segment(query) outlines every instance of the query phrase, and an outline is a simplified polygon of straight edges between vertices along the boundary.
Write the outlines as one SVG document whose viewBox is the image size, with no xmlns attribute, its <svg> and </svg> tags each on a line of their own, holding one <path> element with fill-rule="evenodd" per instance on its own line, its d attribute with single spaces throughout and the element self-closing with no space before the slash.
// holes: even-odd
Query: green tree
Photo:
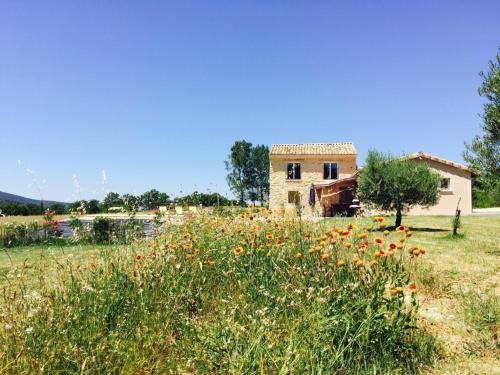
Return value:
<svg viewBox="0 0 500 375">
<path fill-rule="evenodd" d="M 140 200 L 140 205 L 145 209 L 150 210 L 158 208 L 160 206 L 169 204 L 169 198 L 168 194 L 164 193 L 160 193 L 157 189 L 152 189 L 148 191 L 141 195 Z"/>
<path fill-rule="evenodd" d="M 140 201 L 140 197 L 130 194 L 125 194 L 121 197 L 124 203 L 124 206 L 127 211 L 136 211 L 139 209 L 141 200 Z"/>
<path fill-rule="evenodd" d="M 269 192 L 269 150 L 268 146 L 262 145 L 256 145 L 252 150 L 252 166 L 254 170 L 254 176 L 255 180 L 254 184 L 256 192 L 257 198 L 262 205 L 268 200 Z"/>
<path fill-rule="evenodd" d="M 254 171 L 252 157 L 252 144 L 244 140 L 236 141 L 231 148 L 231 152 L 228 159 L 225 163 L 228 174 L 226 178 L 231 191 L 237 196 L 239 204 L 244 205 L 249 193 L 254 185 Z"/>
<path fill-rule="evenodd" d="M 107 212 L 110 207 L 120 207 L 124 205 L 124 203 L 122 199 L 118 193 L 114 192 L 109 192 L 106 196 L 101 203 L 102 210 L 103 212 Z"/>
<path fill-rule="evenodd" d="M 482 134 L 474 137 L 471 144 L 465 144 L 466 149 L 463 154 L 463 157 L 470 167 L 480 172 L 473 179 L 473 192 L 476 206 L 500 205 L 500 97 L 500 49 L 496 56 L 496 61 L 489 61 L 489 70 L 487 73 L 481 72 L 480 75 L 483 81 L 478 91 L 480 95 L 486 98 L 487 100 L 483 107 L 482 121 Z M 477 197 L 485 196 L 487 199 L 482 202 L 477 202 Z"/>
<path fill-rule="evenodd" d="M 66 205 L 59 203 L 54 203 L 48 208 L 51 210 L 55 211 L 57 215 L 58 214 L 64 214 L 67 212 L 67 208 Z"/>
<path fill-rule="evenodd" d="M 358 196 L 361 201 L 372 204 L 383 210 L 396 211 L 396 226 L 400 226 L 402 219 L 402 212 L 414 205 L 430 206 L 436 204 L 439 199 L 440 176 L 431 170 L 426 163 L 418 163 L 412 160 L 396 159 L 375 151 L 369 151 L 365 166 L 361 169 L 358 181 Z"/>
</svg>

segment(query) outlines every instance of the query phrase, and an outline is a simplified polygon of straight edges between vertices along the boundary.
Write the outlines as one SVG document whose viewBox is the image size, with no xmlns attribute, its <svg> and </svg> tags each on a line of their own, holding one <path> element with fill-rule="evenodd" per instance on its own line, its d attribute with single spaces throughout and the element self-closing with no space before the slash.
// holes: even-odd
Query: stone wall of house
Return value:
<svg viewBox="0 0 500 375">
<path fill-rule="evenodd" d="M 315 212 L 321 214 L 322 210 L 320 206 L 318 197 L 316 195 L 316 205 L 312 210 L 309 204 L 309 194 L 311 184 L 324 183 L 323 174 L 323 162 L 337 162 L 338 174 L 339 179 L 347 177 L 353 174 L 356 170 L 356 155 L 306 156 L 297 157 L 289 156 L 282 156 L 270 155 L 270 190 L 269 203 L 271 210 L 288 203 L 288 191 L 298 191 L 300 194 L 300 203 L 304 210 L 304 215 L 311 215 Z M 288 162 L 301 163 L 301 180 L 287 180 L 287 166 Z"/>
<path fill-rule="evenodd" d="M 425 159 L 413 159 L 417 162 L 425 162 L 436 172 L 440 174 L 444 178 L 450 178 L 450 186 L 448 190 L 442 190 L 440 193 L 440 201 L 434 206 L 428 207 L 416 206 L 410 209 L 408 215 L 454 215 L 457 205 L 460 199 L 459 207 L 462 215 L 470 215 L 472 212 L 472 201 L 471 172 L 436 161 Z"/>
</svg>

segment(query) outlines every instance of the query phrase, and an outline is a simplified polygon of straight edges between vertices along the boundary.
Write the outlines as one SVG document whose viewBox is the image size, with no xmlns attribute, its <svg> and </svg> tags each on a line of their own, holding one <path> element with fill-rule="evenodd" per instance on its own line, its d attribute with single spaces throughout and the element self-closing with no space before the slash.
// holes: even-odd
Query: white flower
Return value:
<svg viewBox="0 0 500 375">
<path fill-rule="evenodd" d="M 25 329 L 25 332 L 28 334 L 32 333 L 33 329 L 33 327 L 29 327 Z"/>
<path fill-rule="evenodd" d="M 180 263 L 177 263 L 175 267 L 177 268 L 175 269 L 180 269 L 181 265 Z"/>
</svg>

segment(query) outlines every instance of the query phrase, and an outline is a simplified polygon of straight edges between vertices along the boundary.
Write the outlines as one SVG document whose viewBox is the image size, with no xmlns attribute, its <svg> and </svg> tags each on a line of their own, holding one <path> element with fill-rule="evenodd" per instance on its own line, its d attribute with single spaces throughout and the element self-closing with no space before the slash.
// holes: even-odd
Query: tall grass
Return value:
<svg viewBox="0 0 500 375">
<path fill-rule="evenodd" d="M 171 227 L 153 241 L 142 241 L 121 249 L 112 248 L 102 252 L 97 262 L 78 268 L 69 263 L 61 267 L 59 288 L 49 287 L 40 279 L 40 290 L 29 292 L 20 287 L 5 290 L 1 313 L 0 342 L 0 372 L 89 373 L 312 373 L 417 373 L 432 362 L 434 339 L 419 328 L 416 315 L 417 300 L 408 265 L 418 254 L 418 249 L 406 245 L 411 232 L 384 234 L 371 228 L 342 227 L 320 230 L 319 226 L 294 222 L 278 222 L 266 218 L 267 212 L 248 213 L 239 217 L 194 217 L 184 225 Z M 391 237 L 395 248 L 390 250 Z"/>
</svg>

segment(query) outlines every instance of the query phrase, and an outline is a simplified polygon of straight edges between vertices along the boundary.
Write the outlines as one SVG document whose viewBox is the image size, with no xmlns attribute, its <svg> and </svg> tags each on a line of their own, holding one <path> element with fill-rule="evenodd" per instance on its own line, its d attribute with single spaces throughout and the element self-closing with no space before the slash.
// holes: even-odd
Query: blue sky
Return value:
<svg viewBox="0 0 500 375">
<path fill-rule="evenodd" d="M 60 1 L 26 2 L 3 0 L 0 4 L 0 190 L 38 198 L 37 184 L 45 199 L 70 200 L 102 197 L 106 191 L 140 193 L 153 187 L 177 196 L 183 192 L 217 190 L 227 194 L 224 163 L 233 142 L 242 138 L 257 144 L 354 141 L 360 165 L 370 148 L 398 154 L 420 150 L 460 162 L 463 142 L 478 134 L 483 100 L 476 93 L 481 80 L 478 74 L 494 56 L 500 43 L 500 1 L 212 1 Z"/>
</svg>

